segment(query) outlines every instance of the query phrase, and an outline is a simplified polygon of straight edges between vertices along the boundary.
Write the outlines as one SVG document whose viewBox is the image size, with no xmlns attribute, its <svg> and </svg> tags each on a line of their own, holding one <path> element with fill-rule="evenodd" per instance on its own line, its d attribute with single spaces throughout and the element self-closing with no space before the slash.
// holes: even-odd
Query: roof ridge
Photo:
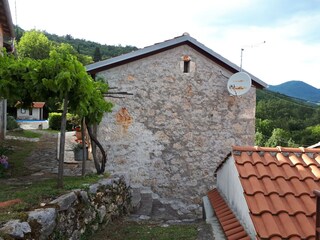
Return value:
<svg viewBox="0 0 320 240">
<path fill-rule="evenodd" d="M 254 196 L 258 194 L 262 194 L 267 197 L 269 197 L 274 194 L 275 194 L 282 198 L 283 197 L 285 197 L 289 195 L 293 195 L 294 197 L 299 198 L 302 196 L 309 196 L 311 198 L 315 198 L 315 194 L 313 193 L 311 194 L 307 192 L 302 192 L 298 194 L 290 192 L 280 193 L 273 190 L 267 193 L 266 193 L 262 191 L 257 191 L 253 193 L 246 192 L 244 193 L 248 196 Z"/>
<path fill-rule="evenodd" d="M 275 147 L 269 147 L 251 146 L 232 146 L 233 151 L 237 151 L 244 152 L 248 151 L 257 152 L 261 152 L 259 151 L 266 152 L 288 152 L 307 153 L 320 153 L 320 149 L 315 149 L 300 147 L 296 148 L 290 147 L 283 147 L 279 146 Z"/>
<path fill-rule="evenodd" d="M 282 167 L 284 165 L 289 165 L 291 167 L 295 167 L 299 165 L 306 168 L 312 166 L 319 167 L 319 163 L 318 165 L 315 163 L 304 163 L 304 164 L 300 162 L 295 163 L 289 162 L 291 163 L 285 162 L 268 162 L 266 163 L 261 161 L 253 162 L 249 160 L 245 160 L 241 162 L 240 161 L 236 162 L 240 165 L 243 165 L 247 163 L 249 163 L 253 166 L 255 166 L 259 164 L 263 164 L 265 166 L 269 166 L 273 164 L 277 166 Z"/>
<path fill-rule="evenodd" d="M 271 210 L 263 209 L 263 210 L 252 212 L 254 211 L 249 212 L 254 216 L 258 216 L 261 215 L 265 213 L 269 213 L 273 215 L 281 215 L 279 214 L 284 213 L 291 217 L 295 217 L 296 215 L 301 214 L 305 215 L 307 217 L 312 217 L 316 215 L 316 213 L 315 212 L 307 213 L 302 210 L 297 210 L 291 213 L 287 211 L 282 209 L 280 210 Z"/>
<path fill-rule="evenodd" d="M 271 176 L 266 173 L 265 173 L 258 175 L 255 173 L 249 173 L 245 176 L 240 176 L 240 178 L 247 179 L 249 179 L 251 177 L 257 177 L 258 180 L 260 180 L 264 178 L 265 177 L 269 177 L 271 180 L 282 179 L 291 181 L 289 180 L 294 179 L 298 179 L 299 181 L 303 180 L 304 182 L 306 179 L 310 179 L 315 181 L 319 179 L 315 175 L 314 177 L 310 176 L 289 176 L 287 177 L 278 175 L 274 176 Z"/>
</svg>

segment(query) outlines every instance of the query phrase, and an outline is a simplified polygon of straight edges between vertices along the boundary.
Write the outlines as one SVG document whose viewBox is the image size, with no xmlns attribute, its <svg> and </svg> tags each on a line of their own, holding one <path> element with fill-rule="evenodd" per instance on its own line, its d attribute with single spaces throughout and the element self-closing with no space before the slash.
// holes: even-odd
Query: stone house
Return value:
<svg viewBox="0 0 320 240">
<path fill-rule="evenodd" d="M 104 78 L 111 88 L 115 88 L 119 91 L 124 91 L 134 94 L 124 98 L 106 99 L 115 103 L 112 114 L 106 114 L 98 128 L 98 136 L 108 154 L 107 171 L 125 173 L 129 176 L 132 185 L 148 187 L 162 199 L 170 201 L 183 211 L 189 211 L 199 213 L 202 198 L 214 185 L 214 172 L 219 163 L 230 151 L 232 145 L 250 145 L 254 144 L 255 123 L 256 88 L 263 88 L 267 85 L 256 77 L 250 74 L 252 85 L 248 93 L 240 97 L 230 96 L 227 87 L 227 83 L 230 76 L 239 71 L 239 67 L 205 46 L 187 34 L 123 55 L 86 66 L 88 72 L 94 77 Z"/>
<path fill-rule="evenodd" d="M 232 151 L 216 170 L 217 183 L 216 188 L 209 191 L 208 197 L 225 235 L 221 237 L 216 235 L 216 239 L 224 238 L 231 239 L 319 239 L 320 233 L 319 227 L 320 213 L 320 201 L 316 199 L 320 189 L 319 179 L 320 175 L 320 149 L 302 148 L 288 148 L 282 147 L 270 148 L 266 147 L 234 146 Z M 318 234 L 316 238 L 316 222 Z"/>
<path fill-rule="evenodd" d="M 11 50 L 11 46 L 8 42 L 8 40 L 11 40 L 14 36 L 14 32 L 12 20 L 8 1 L 6 0 L 0 0 L 0 49 L 1 49 L 6 46 L 7 50 Z M 1 98 L 1 95 L 0 98 L 0 139 L 2 139 L 5 137 L 6 127 L 7 101 L 6 100 Z"/>
</svg>

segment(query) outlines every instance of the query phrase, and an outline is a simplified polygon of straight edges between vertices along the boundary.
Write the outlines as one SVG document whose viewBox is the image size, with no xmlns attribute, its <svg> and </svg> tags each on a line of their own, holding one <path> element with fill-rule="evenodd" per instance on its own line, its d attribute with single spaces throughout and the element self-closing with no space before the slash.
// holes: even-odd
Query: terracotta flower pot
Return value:
<svg viewBox="0 0 320 240">
<path fill-rule="evenodd" d="M 82 138 L 82 132 L 80 131 L 76 131 L 76 136 L 77 140 L 81 140 Z"/>
</svg>

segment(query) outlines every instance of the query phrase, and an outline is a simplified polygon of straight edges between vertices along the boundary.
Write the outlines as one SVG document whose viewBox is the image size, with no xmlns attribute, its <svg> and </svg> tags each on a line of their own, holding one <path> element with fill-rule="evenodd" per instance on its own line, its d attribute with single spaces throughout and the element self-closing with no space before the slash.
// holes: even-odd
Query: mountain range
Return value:
<svg viewBox="0 0 320 240">
<path fill-rule="evenodd" d="M 268 90 L 275 92 L 277 92 L 288 96 L 291 97 L 299 99 L 304 100 L 311 103 L 320 104 L 320 89 L 318 89 L 302 81 L 298 81 L 294 80 L 295 81 L 290 81 L 277 85 L 269 85 Z"/>
</svg>

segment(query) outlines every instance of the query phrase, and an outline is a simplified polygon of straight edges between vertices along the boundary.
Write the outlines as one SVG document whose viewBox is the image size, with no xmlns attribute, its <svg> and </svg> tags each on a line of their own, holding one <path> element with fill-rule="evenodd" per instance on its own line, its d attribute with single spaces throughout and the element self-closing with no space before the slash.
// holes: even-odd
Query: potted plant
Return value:
<svg viewBox="0 0 320 240">
<path fill-rule="evenodd" d="M 73 129 L 76 131 L 76 136 L 77 140 L 81 140 L 82 139 L 82 135 L 81 128 L 80 126 L 77 126 Z"/>
<path fill-rule="evenodd" d="M 75 161 L 82 161 L 83 159 L 83 150 L 85 154 L 85 160 L 87 160 L 88 156 L 88 148 L 86 144 L 84 148 L 83 149 L 83 145 L 82 143 L 78 143 L 74 145 L 73 149 L 74 153 L 74 157 Z"/>
</svg>

